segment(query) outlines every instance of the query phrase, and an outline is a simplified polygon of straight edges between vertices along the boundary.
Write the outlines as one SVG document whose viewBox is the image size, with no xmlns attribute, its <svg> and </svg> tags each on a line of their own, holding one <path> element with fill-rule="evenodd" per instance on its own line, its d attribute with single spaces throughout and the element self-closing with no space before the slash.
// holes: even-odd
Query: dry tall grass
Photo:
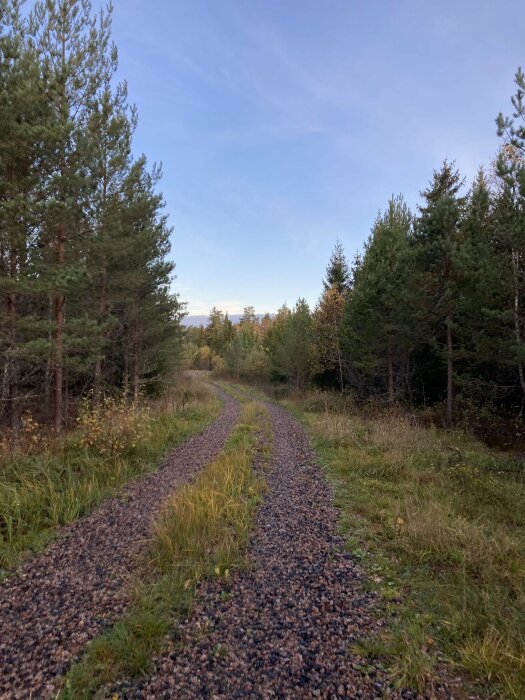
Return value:
<svg viewBox="0 0 525 700">
<path fill-rule="evenodd" d="M 150 551 L 142 575 L 135 580 L 132 591 L 133 601 L 129 611 L 108 633 L 94 640 L 88 647 L 84 660 L 70 670 L 61 697 L 70 700 L 76 700 L 93 697 L 97 689 L 122 677 L 138 675 L 151 669 L 152 658 L 162 647 L 167 633 L 176 623 L 176 616 L 188 611 L 197 582 L 205 576 L 228 577 L 233 569 L 245 564 L 245 545 L 249 536 L 254 512 L 264 486 L 263 474 L 253 469 L 256 453 L 263 459 L 269 455 L 270 441 L 260 441 L 261 432 L 269 430 L 265 411 L 261 406 L 250 402 L 243 407 L 240 419 L 221 454 L 202 471 L 195 481 L 178 490 L 166 503 L 155 521 Z"/>
<path fill-rule="evenodd" d="M 395 634 L 386 642 L 404 682 L 421 682 L 431 677 L 438 650 L 479 679 L 499 683 L 500 692 L 511 698 L 525 697 L 525 486 L 518 459 L 492 453 L 467 435 L 419 426 L 412 418 L 391 412 L 369 419 L 327 410 L 306 412 L 305 416 L 320 454 L 336 485 L 344 530 L 355 553 L 363 558 L 387 598 L 396 597 L 392 592 L 404 586 L 406 610 Z M 426 640 L 430 638 L 434 645 L 430 652 Z"/>
<path fill-rule="evenodd" d="M 155 404 L 147 408 L 109 400 L 93 411 L 86 405 L 80 414 L 77 428 L 63 437 L 53 436 L 32 421 L 14 447 L 8 441 L 0 452 L 0 575 L 15 565 L 24 551 L 40 548 L 53 534 L 58 526 L 70 523 L 127 482 L 153 469 L 164 452 L 211 421 L 219 413 L 220 403 L 206 388 L 199 388 L 183 409 L 176 403 L 171 406 Z"/>
</svg>

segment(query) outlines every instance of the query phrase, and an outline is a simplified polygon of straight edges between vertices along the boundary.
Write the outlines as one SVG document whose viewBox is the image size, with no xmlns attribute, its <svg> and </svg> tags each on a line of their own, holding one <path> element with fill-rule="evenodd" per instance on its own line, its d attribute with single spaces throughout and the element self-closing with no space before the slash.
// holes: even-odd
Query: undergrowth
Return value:
<svg viewBox="0 0 525 700">
<path fill-rule="evenodd" d="M 30 417 L 25 417 L 22 432 L 15 448 L 6 443 L 0 451 L 0 575 L 13 568 L 25 552 L 39 550 L 53 535 L 59 526 L 66 525 L 88 512 L 105 497 L 112 494 L 129 481 L 154 469 L 162 454 L 213 420 L 219 414 L 220 402 L 206 390 L 196 386 L 191 388 L 191 399 L 187 399 L 183 409 L 170 401 L 170 405 L 157 404 L 149 408 L 136 408 L 131 405 L 108 400 L 96 410 L 90 410 L 86 404 L 80 413 L 76 429 L 60 438 L 46 435 Z"/>
<path fill-rule="evenodd" d="M 256 453 L 262 450 L 261 459 L 268 458 L 270 440 L 260 441 L 261 430 L 269 430 L 265 412 L 260 404 L 246 403 L 243 408 L 240 419 L 221 454 L 202 471 L 195 481 L 182 487 L 168 500 L 155 521 L 147 559 L 133 585 L 131 604 L 124 618 L 106 633 L 92 641 L 87 647 L 84 659 L 69 670 L 61 696 L 62 700 L 91 698 L 100 687 L 110 685 L 120 678 L 128 678 L 152 671 L 152 657 L 161 650 L 168 632 L 176 626 L 177 617 L 190 609 L 197 583 L 205 577 L 216 576 L 228 578 L 233 570 L 246 565 L 245 552 L 254 513 L 264 487 L 263 474 L 252 469 Z"/>
<path fill-rule="evenodd" d="M 437 667 L 447 660 L 485 685 L 495 683 L 502 697 L 525 698 L 525 488 L 522 469 L 515 468 L 515 458 L 491 452 L 466 434 L 419 426 L 413 419 L 396 412 L 367 417 L 330 410 L 309 400 L 305 406 L 291 401 L 289 407 L 302 409 L 301 414 L 312 435 L 319 455 L 335 485 L 342 526 L 351 550 L 361 561 L 392 612 L 393 625 L 379 638 L 368 641 L 368 654 L 389 657 L 401 684 L 423 686 L 434 681 Z"/>
</svg>

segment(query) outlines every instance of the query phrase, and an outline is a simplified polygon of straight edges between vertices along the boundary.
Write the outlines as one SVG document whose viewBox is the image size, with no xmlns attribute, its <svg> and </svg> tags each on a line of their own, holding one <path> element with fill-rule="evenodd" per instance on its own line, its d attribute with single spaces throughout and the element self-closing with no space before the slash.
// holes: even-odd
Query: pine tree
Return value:
<svg viewBox="0 0 525 700">
<path fill-rule="evenodd" d="M 240 326 L 245 325 L 255 326 L 257 323 L 257 317 L 253 306 L 244 307 L 243 313 L 239 321 Z"/>
<path fill-rule="evenodd" d="M 34 250 L 37 242 L 39 195 L 42 185 L 43 158 L 47 144 L 47 129 L 53 118 L 45 92 L 38 57 L 29 40 L 27 23 L 20 16 L 20 2 L 3 0 L 0 4 L 0 298 L 3 309 L 0 319 L 0 354 L 2 358 L 1 397 L 6 408 L 9 425 L 16 430 L 23 396 L 19 395 L 32 372 L 31 367 L 38 358 L 28 328 L 32 325 L 31 316 L 37 282 L 32 271 Z"/>
<path fill-rule="evenodd" d="M 111 345 L 110 332 L 117 330 L 113 313 L 115 290 L 109 275 L 112 258 L 121 256 L 127 244 L 127 236 L 122 227 L 122 188 L 130 166 L 131 137 L 136 123 L 136 112 L 127 105 L 127 84 L 120 84 L 113 90 L 111 82 L 117 63 L 117 54 L 114 46 L 111 51 L 110 60 L 106 62 L 103 81 L 95 98 L 87 129 L 90 146 L 89 168 L 93 191 L 90 201 L 92 228 L 88 249 L 87 265 L 90 275 L 88 296 L 92 307 L 87 312 L 96 319 L 96 335 L 91 346 L 98 348 L 94 360 L 93 395 L 94 406 L 98 404 L 102 390 L 105 353 Z"/>
<path fill-rule="evenodd" d="M 111 7 L 97 16 L 92 15 L 90 0 L 47 0 L 36 3 L 32 17 L 32 23 L 48 86 L 48 94 L 55 116 L 54 134 L 55 146 L 47 155 L 46 220 L 40 244 L 45 248 L 41 273 L 47 284 L 53 300 L 53 348 L 52 357 L 54 424 L 57 431 L 62 429 L 64 417 L 64 372 L 67 347 L 66 309 L 66 294 L 73 285 L 79 285 L 86 274 L 81 261 L 89 224 L 86 218 L 92 185 L 89 175 L 90 149 L 92 145 L 88 136 L 87 126 L 94 107 L 95 98 L 102 84 L 112 57 L 108 53 Z"/>
</svg>

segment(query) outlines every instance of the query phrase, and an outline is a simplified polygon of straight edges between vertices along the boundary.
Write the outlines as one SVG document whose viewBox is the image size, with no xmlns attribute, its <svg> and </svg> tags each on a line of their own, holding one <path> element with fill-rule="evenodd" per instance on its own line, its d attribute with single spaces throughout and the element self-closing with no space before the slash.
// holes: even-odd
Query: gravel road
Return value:
<svg viewBox="0 0 525 700">
<path fill-rule="evenodd" d="M 152 519 L 165 499 L 183 482 L 187 481 L 218 454 L 237 419 L 239 407 L 236 401 L 224 396 L 225 403 L 220 416 L 213 424 L 174 449 L 156 472 L 131 484 L 117 497 L 108 499 L 92 513 L 64 530 L 59 539 L 44 552 L 26 561 L 18 573 L 0 585 L 0 698 L 49 698 L 56 694 L 57 681 L 88 641 L 121 616 L 127 604 L 126 582 L 136 556 L 147 536 Z"/>
<path fill-rule="evenodd" d="M 378 600 L 362 584 L 363 574 L 356 562 L 344 551 L 343 542 L 337 533 L 337 512 L 333 504 L 333 495 L 323 476 L 301 425 L 282 408 L 270 406 L 274 436 L 274 457 L 268 492 L 258 514 L 251 545 L 253 568 L 235 575 L 228 581 L 206 581 L 201 584 L 193 612 L 182 624 L 169 649 L 157 661 L 155 675 L 134 685 L 121 684 L 116 690 L 121 698 L 211 698 L 215 700 L 245 698 L 382 698 L 388 681 L 379 670 L 365 675 L 359 671 L 359 660 L 349 652 L 353 643 L 382 624 L 373 613 Z"/>
</svg>

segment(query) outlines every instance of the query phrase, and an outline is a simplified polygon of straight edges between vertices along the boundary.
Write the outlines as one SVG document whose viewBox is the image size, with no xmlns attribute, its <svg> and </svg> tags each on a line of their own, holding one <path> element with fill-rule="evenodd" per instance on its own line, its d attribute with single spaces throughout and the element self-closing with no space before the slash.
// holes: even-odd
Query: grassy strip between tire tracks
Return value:
<svg viewBox="0 0 525 700">
<path fill-rule="evenodd" d="M 313 439 L 313 445 L 335 489 L 341 527 L 350 551 L 358 558 L 369 575 L 370 585 L 380 593 L 391 620 L 381 637 L 370 639 L 356 650 L 360 655 L 387 661 L 401 686 L 408 685 L 426 689 L 440 678 L 450 676 L 456 670 L 462 674 L 465 697 L 476 691 L 491 697 L 525 698 L 525 485 L 518 458 L 490 450 L 464 432 L 424 427 L 400 410 L 367 413 L 327 392 L 313 392 L 287 400 L 278 401 L 301 419 Z M 260 391 L 248 385 L 232 383 L 237 395 L 262 396 Z"/>
<path fill-rule="evenodd" d="M 263 473 L 253 469 L 256 457 L 263 463 L 268 460 L 271 443 L 268 417 L 262 405 L 251 402 L 244 405 L 239 420 L 220 455 L 204 469 L 193 483 L 185 485 L 172 496 L 159 513 L 153 528 L 154 533 L 146 561 L 132 586 L 132 600 L 127 614 L 106 633 L 95 639 L 88 646 L 83 660 L 70 669 L 60 696 L 62 700 L 92 698 L 100 687 L 153 670 L 153 656 L 160 652 L 168 634 L 176 625 L 177 617 L 189 610 L 199 579 L 210 576 L 229 577 L 231 570 L 245 566 L 246 548 L 256 507 L 260 500 L 265 481 Z M 264 440 L 260 439 L 263 430 L 266 435 Z"/>
<path fill-rule="evenodd" d="M 25 553 L 42 549 L 54 535 L 58 527 L 69 524 L 92 509 L 106 497 L 114 494 L 126 483 L 154 470 L 163 454 L 213 421 L 220 412 L 220 401 L 210 393 L 207 387 L 194 383 L 189 387 L 185 387 L 185 407 L 176 409 L 174 402 L 148 410 L 113 404 L 85 414 L 80 428 L 61 438 L 55 438 L 35 449 L 20 449 L 0 455 L 0 578 L 16 565 Z"/>
<path fill-rule="evenodd" d="M 440 667 L 448 675 L 454 668 L 471 676 L 473 689 L 480 688 L 499 697 L 525 698 L 525 484 L 506 469 L 507 456 L 491 452 L 466 434 L 422 427 L 406 416 L 393 412 L 366 418 L 356 413 L 345 413 L 307 401 L 283 402 L 302 419 L 311 435 L 317 452 L 335 487 L 337 503 L 341 510 L 341 526 L 350 550 L 359 558 L 392 615 L 393 622 L 380 638 L 372 639 L 355 650 L 366 656 L 387 659 L 401 684 L 428 688 L 437 678 Z"/>
</svg>

